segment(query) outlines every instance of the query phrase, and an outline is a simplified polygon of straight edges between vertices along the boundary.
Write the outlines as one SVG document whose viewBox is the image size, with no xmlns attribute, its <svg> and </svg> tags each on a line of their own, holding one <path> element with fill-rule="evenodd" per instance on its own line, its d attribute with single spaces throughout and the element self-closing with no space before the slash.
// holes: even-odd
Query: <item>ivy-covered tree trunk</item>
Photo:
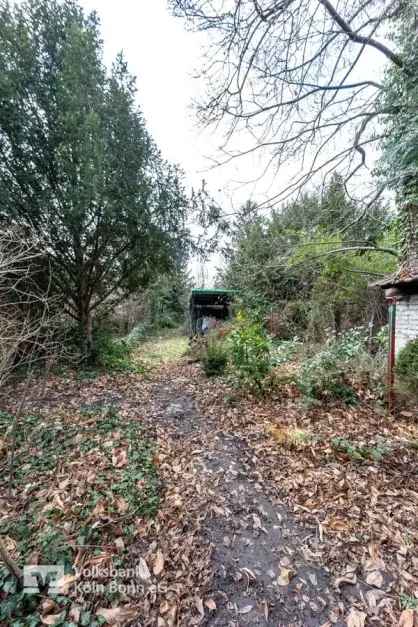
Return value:
<svg viewBox="0 0 418 627">
<path fill-rule="evenodd" d="M 384 147 L 381 163 L 381 170 L 389 187 L 395 191 L 397 196 L 400 216 L 402 244 L 402 260 L 399 272 L 399 279 L 418 276 L 418 124 L 417 113 L 418 91 L 418 5 L 414 2 L 406 2 L 400 6 L 393 39 L 398 47 L 401 65 L 389 68 L 386 74 L 383 96 L 383 104 L 386 110 L 394 113 L 386 120 Z"/>
<path fill-rule="evenodd" d="M 402 208 L 401 206 L 402 229 L 404 239 L 403 248 L 403 259 L 401 269 L 401 274 L 409 277 L 418 276 L 418 202 L 406 202 Z"/>
</svg>

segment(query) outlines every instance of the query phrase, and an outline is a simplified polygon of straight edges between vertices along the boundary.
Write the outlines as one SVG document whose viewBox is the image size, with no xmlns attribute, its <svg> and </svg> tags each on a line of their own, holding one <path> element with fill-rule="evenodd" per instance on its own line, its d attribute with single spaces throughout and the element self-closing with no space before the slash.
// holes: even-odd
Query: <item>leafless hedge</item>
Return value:
<svg viewBox="0 0 418 627">
<path fill-rule="evenodd" d="M 0 235 L 0 388 L 17 369 L 33 368 L 43 362 L 51 361 L 58 345 L 54 339 L 52 301 L 49 282 L 49 272 L 44 252 L 39 247 L 33 237 L 15 228 L 6 228 Z"/>
</svg>

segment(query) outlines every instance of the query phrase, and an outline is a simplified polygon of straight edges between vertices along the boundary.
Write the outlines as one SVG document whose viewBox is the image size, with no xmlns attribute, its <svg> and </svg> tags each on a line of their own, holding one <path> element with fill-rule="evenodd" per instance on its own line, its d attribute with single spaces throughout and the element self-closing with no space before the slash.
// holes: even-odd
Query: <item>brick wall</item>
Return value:
<svg viewBox="0 0 418 627">
<path fill-rule="evenodd" d="M 397 303 L 396 314 L 396 341 L 395 346 L 396 354 L 410 341 L 418 337 L 418 294 L 410 296 L 405 296 L 405 298 Z"/>
</svg>

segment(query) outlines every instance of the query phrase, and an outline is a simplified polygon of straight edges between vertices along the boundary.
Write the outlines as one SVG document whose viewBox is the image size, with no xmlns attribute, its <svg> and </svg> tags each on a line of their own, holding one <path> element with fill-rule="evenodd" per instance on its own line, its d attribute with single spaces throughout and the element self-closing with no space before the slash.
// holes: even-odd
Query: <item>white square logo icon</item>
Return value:
<svg viewBox="0 0 418 627">
<path fill-rule="evenodd" d="M 60 594 L 60 589 L 58 583 L 64 576 L 64 565 L 25 565 L 23 571 L 24 578 L 23 582 L 24 586 L 24 592 L 30 594 L 37 594 L 47 588 L 49 594 Z"/>
</svg>

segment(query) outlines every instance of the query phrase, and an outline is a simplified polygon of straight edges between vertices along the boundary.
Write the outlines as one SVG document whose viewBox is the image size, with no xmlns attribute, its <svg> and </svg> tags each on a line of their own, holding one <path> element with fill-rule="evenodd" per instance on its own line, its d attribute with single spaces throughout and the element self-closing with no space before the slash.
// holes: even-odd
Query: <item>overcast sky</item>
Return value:
<svg viewBox="0 0 418 627">
<path fill-rule="evenodd" d="M 198 186 L 203 177 L 209 182 L 214 193 L 231 181 L 239 178 L 239 168 L 234 166 L 210 172 L 210 163 L 207 157 L 212 155 L 222 140 L 221 135 L 198 128 L 191 104 L 199 89 L 199 82 L 193 77 L 199 65 L 202 40 L 203 35 L 186 32 L 182 21 L 173 17 L 168 10 L 166 0 L 79 0 L 87 11 L 95 9 L 100 17 L 106 62 L 110 64 L 119 50 L 123 50 L 130 70 L 137 78 L 139 103 L 144 113 L 148 127 L 166 159 L 180 163 L 184 170 L 191 185 Z"/>
<path fill-rule="evenodd" d="M 175 18 L 169 13 L 166 0 L 78 0 L 87 11 L 96 10 L 101 20 L 101 30 L 104 42 L 105 61 L 110 64 L 119 51 L 123 50 L 131 73 L 137 76 L 138 100 L 147 122 L 147 126 L 162 152 L 164 157 L 181 165 L 186 174 L 187 181 L 190 186 L 198 187 L 203 179 L 207 180 L 209 190 L 225 208 L 227 212 L 247 199 L 253 188 L 243 187 L 235 182 L 244 178 L 240 164 L 213 170 L 208 157 L 213 156 L 222 140 L 221 134 L 196 127 L 196 118 L 191 105 L 199 90 L 199 83 L 194 77 L 199 64 L 204 35 L 187 32 L 181 20 Z M 215 267 L 220 259 L 214 258 L 209 265 L 209 283 L 213 277 Z M 197 273 L 196 262 L 193 266 L 193 273 Z"/>
<path fill-rule="evenodd" d="M 201 83 L 195 77 L 197 69 L 201 66 L 201 52 L 205 44 L 205 34 L 196 34 L 185 30 L 184 23 L 170 14 L 167 7 L 167 0 L 78 0 L 87 11 L 96 10 L 101 20 L 101 30 L 104 42 L 105 61 L 110 65 L 118 52 L 123 50 L 131 73 L 137 76 L 138 101 L 145 116 L 148 127 L 162 152 L 164 157 L 181 165 L 185 172 L 188 185 L 198 188 L 203 178 L 207 181 L 209 190 L 217 199 L 228 214 L 249 198 L 260 202 L 269 197 L 278 185 L 277 178 L 272 174 L 269 180 L 266 176 L 259 183 L 243 185 L 242 181 L 250 181 L 254 174 L 262 170 L 265 163 L 260 161 L 264 156 L 239 159 L 221 168 L 211 169 L 209 158 L 215 156 L 223 138 L 221 132 L 213 128 L 209 131 L 197 127 L 195 114 L 191 106 L 192 100 L 198 96 Z M 382 66 L 372 51 L 368 57 L 376 75 L 380 74 Z M 280 173 L 280 181 L 298 171 L 297 162 Z M 210 274 L 213 278 L 213 267 L 220 262 L 216 257 L 210 264 Z M 363 65 L 362 71 L 370 72 L 370 68 Z M 241 147 L 246 148 L 245 140 Z M 194 274 L 197 269 L 194 263 Z"/>
</svg>

